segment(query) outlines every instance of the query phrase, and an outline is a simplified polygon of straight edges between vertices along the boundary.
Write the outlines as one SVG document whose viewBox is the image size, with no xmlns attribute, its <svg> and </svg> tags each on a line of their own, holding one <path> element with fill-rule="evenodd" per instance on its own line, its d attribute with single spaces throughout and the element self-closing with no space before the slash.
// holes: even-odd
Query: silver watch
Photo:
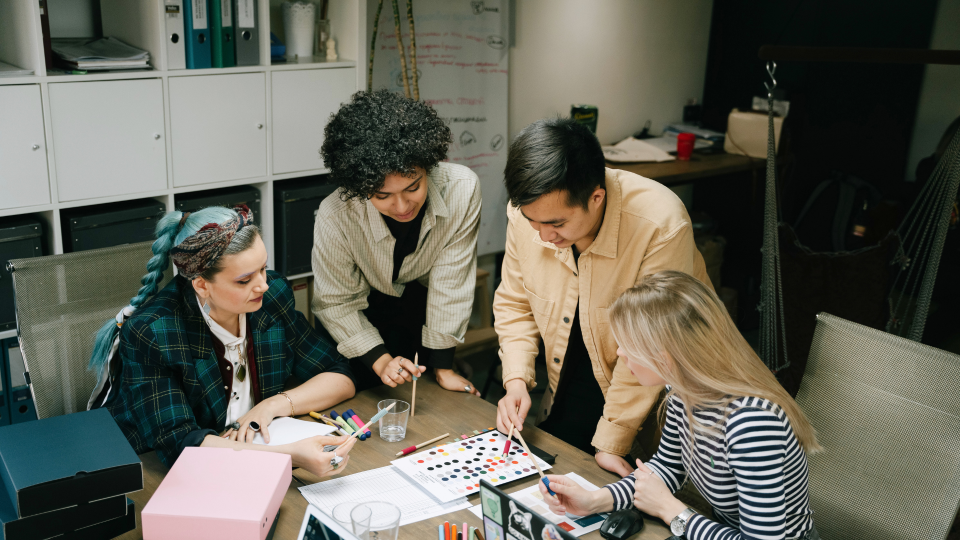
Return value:
<svg viewBox="0 0 960 540">
<path fill-rule="evenodd" d="M 689 507 L 685 509 L 671 521 L 670 528 L 673 535 L 678 536 L 683 536 L 685 533 L 687 528 L 687 524 L 689 520 L 696 512 Z"/>
</svg>

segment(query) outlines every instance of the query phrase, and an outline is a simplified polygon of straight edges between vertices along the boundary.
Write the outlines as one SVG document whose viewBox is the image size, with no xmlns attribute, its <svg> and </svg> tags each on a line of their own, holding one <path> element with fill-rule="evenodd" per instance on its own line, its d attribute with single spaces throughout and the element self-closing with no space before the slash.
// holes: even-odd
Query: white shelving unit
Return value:
<svg viewBox="0 0 960 540">
<path fill-rule="evenodd" d="M 279 11 L 280 0 L 257 0 L 261 65 L 218 69 L 167 70 L 164 0 L 100 0 L 99 26 L 103 32 L 149 52 L 154 70 L 125 73 L 46 74 L 38 0 L 0 0 L 0 61 L 35 70 L 32 76 L 0 79 L 0 217 L 22 215 L 37 217 L 44 225 L 47 245 L 54 254 L 64 253 L 60 211 L 70 208 L 148 198 L 159 200 L 171 212 L 177 194 L 237 186 L 254 185 L 261 193 L 261 213 L 256 218 L 273 261 L 274 253 L 274 183 L 281 180 L 326 173 L 319 155 L 324 125 L 331 114 L 357 90 L 366 87 L 366 1 L 333 0 L 328 13 L 340 60 L 330 62 L 316 57 L 270 66 L 269 28 L 282 35 L 282 22 L 270 18 Z"/>
</svg>

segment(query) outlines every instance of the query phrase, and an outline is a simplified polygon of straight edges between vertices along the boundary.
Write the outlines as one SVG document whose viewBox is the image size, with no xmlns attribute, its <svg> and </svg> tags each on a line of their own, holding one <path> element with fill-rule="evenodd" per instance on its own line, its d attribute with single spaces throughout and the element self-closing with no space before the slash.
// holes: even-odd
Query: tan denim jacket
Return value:
<svg viewBox="0 0 960 540">
<path fill-rule="evenodd" d="M 579 300 L 581 329 L 596 379 L 605 396 L 604 412 L 592 443 L 599 450 L 618 455 L 627 454 L 643 422 L 656 402 L 662 386 L 644 387 L 639 384 L 626 365 L 618 361 L 617 345 L 612 334 L 607 309 L 622 292 L 638 283 L 643 276 L 670 269 L 686 272 L 709 284 L 704 261 L 695 245 L 690 220 L 685 208 L 676 195 L 660 183 L 625 171 L 606 169 L 606 206 L 603 223 L 594 242 L 575 261 L 571 248 L 558 249 L 554 245 L 543 241 L 517 208 L 509 205 L 506 247 L 501 280 L 494 299 L 495 326 L 499 339 L 504 382 L 521 378 L 531 390 L 535 385 L 535 361 L 541 336 L 544 342 L 550 385 L 537 414 L 537 422 L 543 421 L 550 413 L 559 380 L 575 314 Z"/>
</svg>

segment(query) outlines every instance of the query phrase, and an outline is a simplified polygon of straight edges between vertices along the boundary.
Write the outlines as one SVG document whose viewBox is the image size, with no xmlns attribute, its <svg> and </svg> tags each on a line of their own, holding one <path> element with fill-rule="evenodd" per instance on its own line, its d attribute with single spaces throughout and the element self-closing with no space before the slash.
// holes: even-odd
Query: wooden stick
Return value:
<svg viewBox="0 0 960 540">
<path fill-rule="evenodd" d="M 414 451 L 418 450 L 424 446 L 435 442 L 448 436 L 449 436 L 449 432 L 442 435 L 434 438 L 430 440 L 408 448 L 401 451 L 396 454 L 398 456 L 404 455 L 406 453 L 410 453 Z"/>
<path fill-rule="evenodd" d="M 406 0 L 407 15 L 410 31 L 410 47 L 411 75 L 412 79 L 411 83 L 412 97 L 414 100 L 419 101 L 419 92 L 417 66 L 417 56 L 416 49 L 415 28 L 412 4 L 414 0 Z"/>
<path fill-rule="evenodd" d="M 413 387 L 411 403 L 411 417 L 415 416 L 416 390 L 416 385 L 418 376 L 419 378 L 418 359 L 418 353 L 415 353 L 415 372 L 416 373 L 412 374 L 414 378 L 413 383 Z"/>
<path fill-rule="evenodd" d="M 398 0 L 393 0 L 392 3 L 395 22 L 395 29 L 398 48 L 398 52 L 400 56 L 400 66 L 402 74 L 402 79 L 405 95 L 408 99 L 412 97 L 409 84 L 406 61 L 406 57 L 401 35 L 401 27 Z"/>
<path fill-rule="evenodd" d="M 376 15 L 374 19 L 374 23 L 371 41 L 368 71 L 368 78 L 367 91 L 372 93 L 373 85 L 373 75 L 374 59 L 376 48 L 376 43 L 378 35 L 378 27 L 383 5 L 383 0 L 379 0 L 378 6 L 376 11 Z"/>
<path fill-rule="evenodd" d="M 531 452 L 528 446 L 522 436 L 519 430 L 516 431 L 516 435 L 520 441 L 530 460 L 533 464 L 540 476 L 542 482 L 545 476 L 542 470 L 537 462 L 535 455 Z M 511 432 L 514 426 L 511 423 Z M 556 494 L 552 496 L 556 499 Z"/>
</svg>

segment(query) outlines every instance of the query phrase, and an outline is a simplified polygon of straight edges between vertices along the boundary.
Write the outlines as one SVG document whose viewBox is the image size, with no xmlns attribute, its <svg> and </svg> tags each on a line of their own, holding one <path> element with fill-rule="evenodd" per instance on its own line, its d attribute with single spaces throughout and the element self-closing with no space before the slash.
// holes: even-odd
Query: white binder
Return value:
<svg viewBox="0 0 960 540">
<path fill-rule="evenodd" d="M 165 34 L 167 58 L 167 69 L 171 70 L 186 69 L 183 3 L 183 0 L 164 0 L 164 17 L 166 33 Z"/>
</svg>

